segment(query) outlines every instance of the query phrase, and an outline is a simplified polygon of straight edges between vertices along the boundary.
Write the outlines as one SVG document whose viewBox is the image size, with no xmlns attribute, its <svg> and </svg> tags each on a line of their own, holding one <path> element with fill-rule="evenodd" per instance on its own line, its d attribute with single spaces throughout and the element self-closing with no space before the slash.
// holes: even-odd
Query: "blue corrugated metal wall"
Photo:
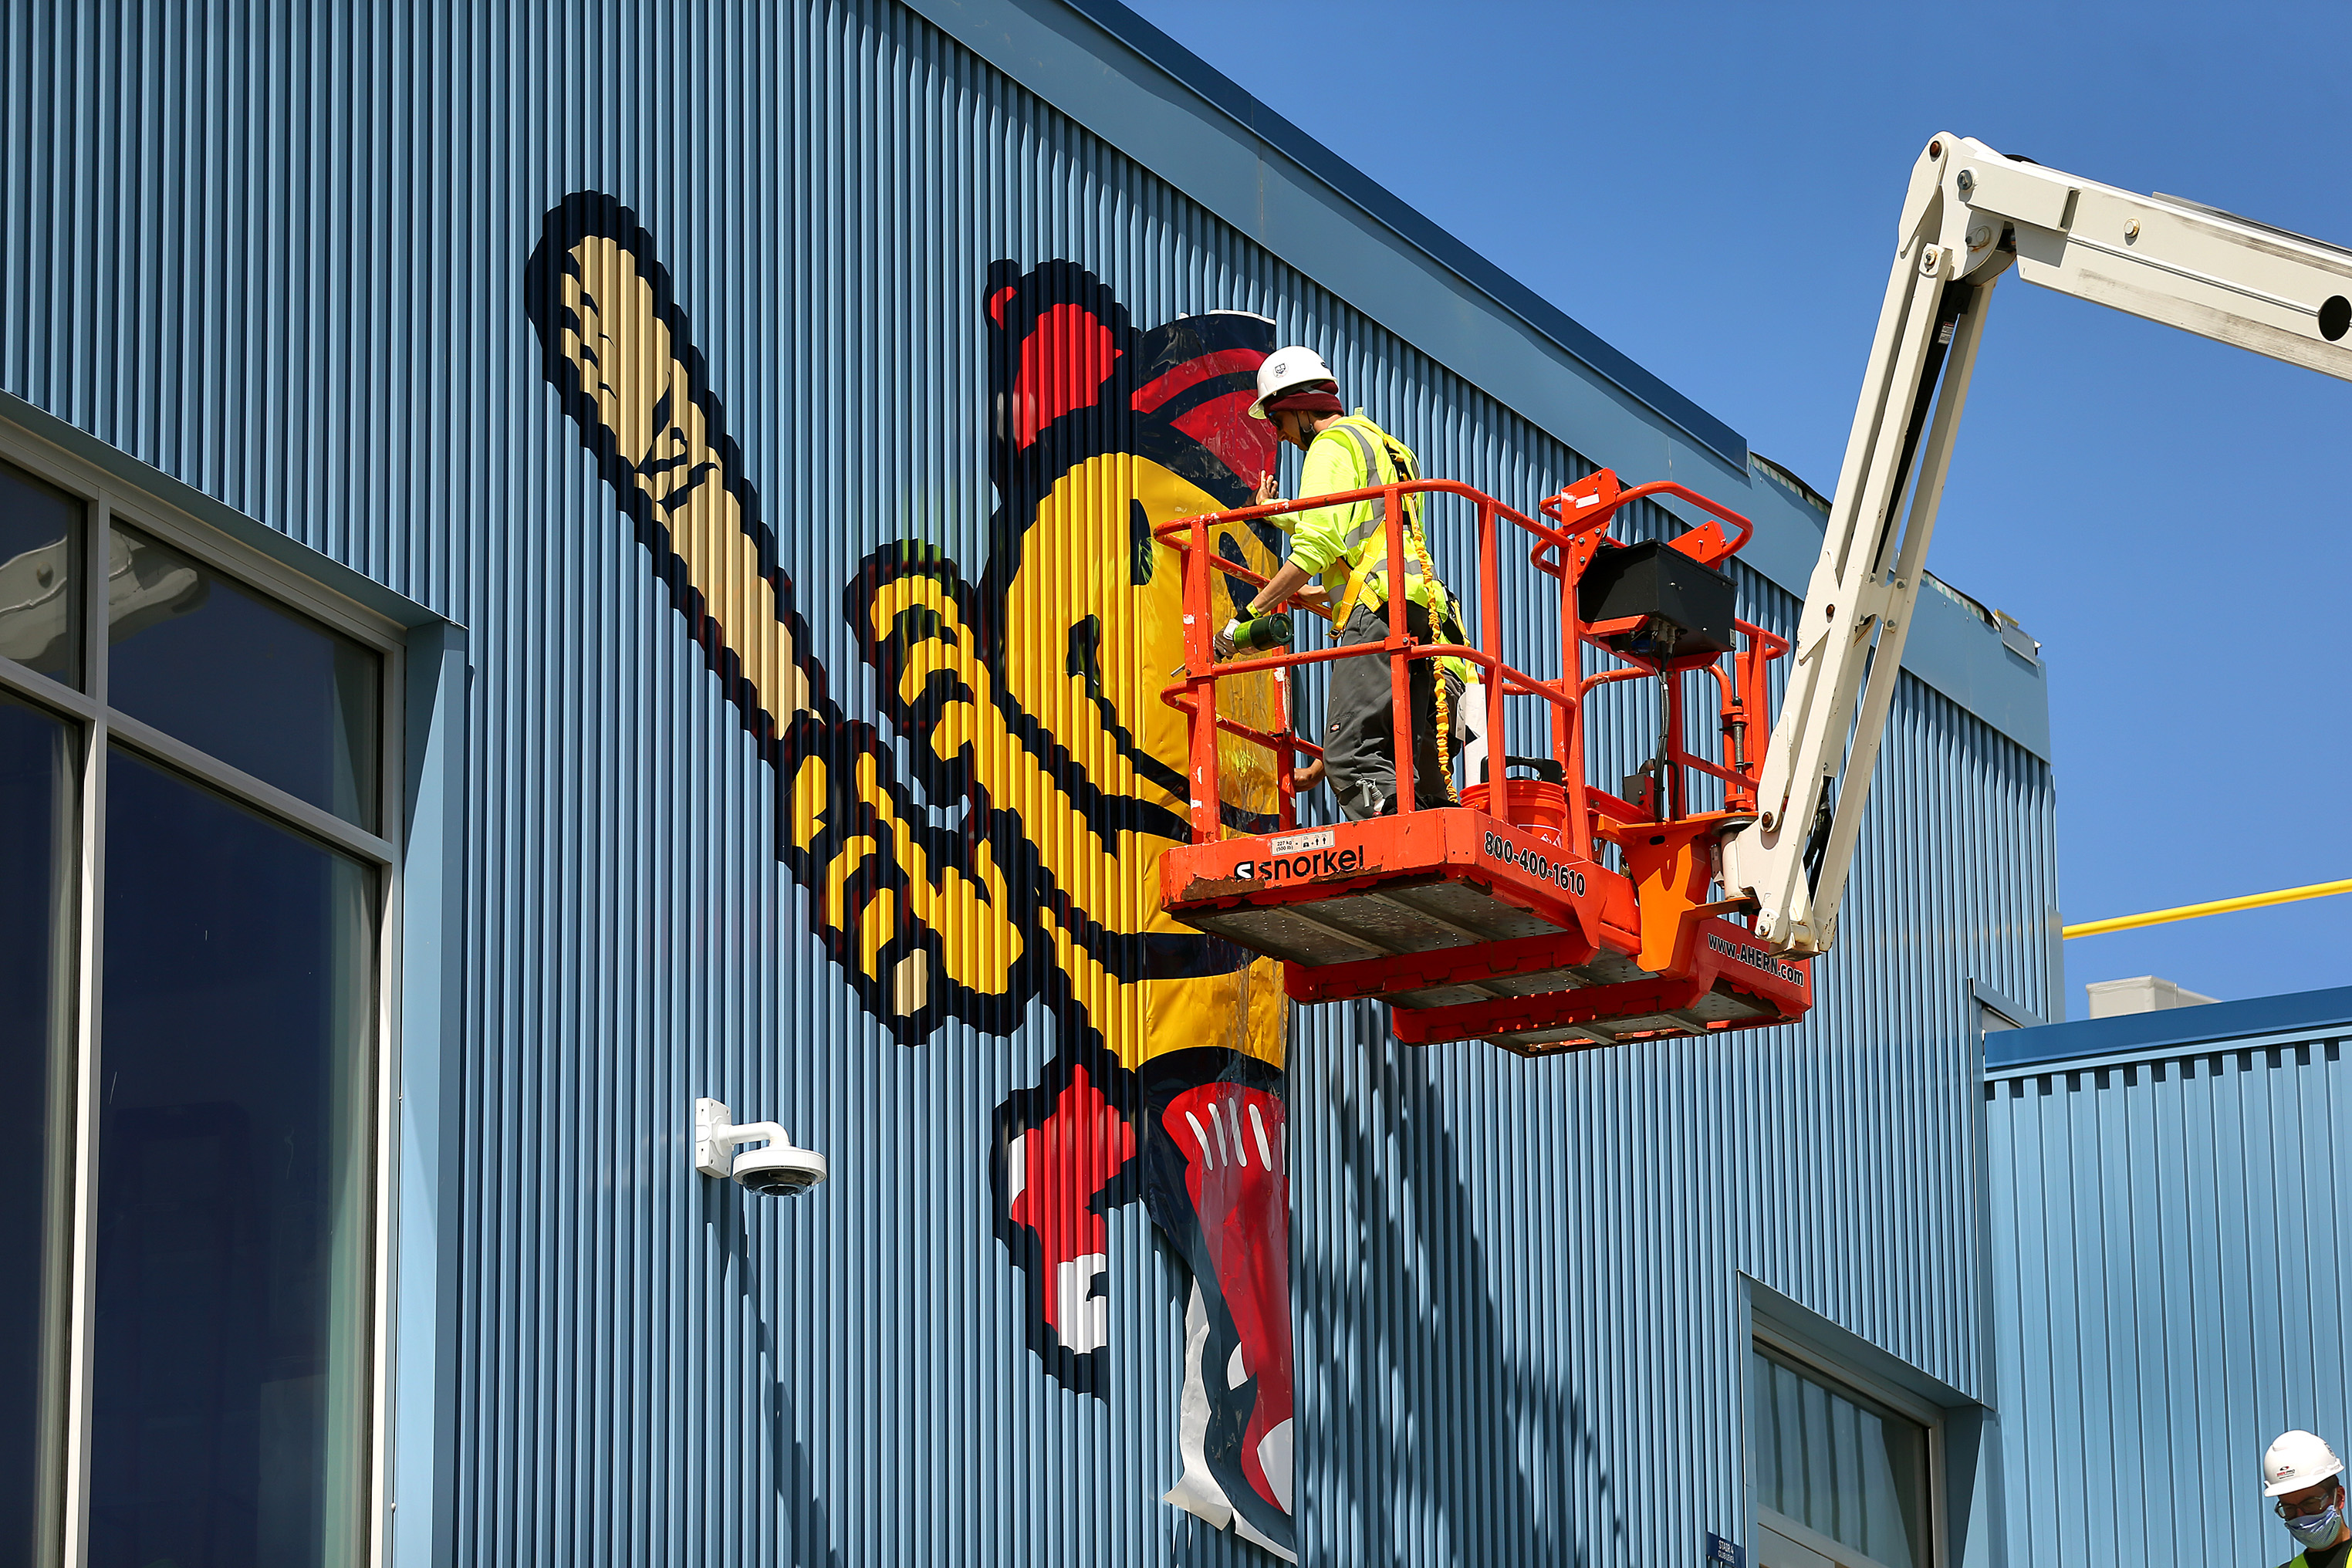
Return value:
<svg viewBox="0 0 2352 1568">
<path fill-rule="evenodd" d="M 2238 1038 L 2179 1039 L 2207 1015 L 2218 1037 L 2243 1004 L 2099 1023 L 2164 1026 L 2172 1040 L 2084 1062 L 2024 1062 L 1992 1071 L 1986 1085 L 2000 1393 L 2014 1563 L 2282 1563 L 2296 1551 L 2260 1496 L 2259 1459 L 2270 1441 L 2290 1426 L 2319 1431 L 2341 1450 L 2352 1435 L 2352 1372 L 2341 1342 L 2347 1300 L 2344 1129 L 2352 1114 L 2351 1026 L 2337 1020 Z M 2085 1031 L 2080 1024 L 1996 1038 L 2030 1059 L 2035 1037 L 2070 1038 Z"/>
<path fill-rule="evenodd" d="M 989 1209 L 990 1108 L 1033 1080 L 1044 1031 L 893 1047 L 833 971 L 772 850 L 772 785 L 542 381 L 520 284 L 542 213 L 572 190 L 611 192 L 657 236 L 845 707 L 872 711 L 849 629 L 825 610 L 866 549 L 904 536 L 976 560 L 990 505 L 979 281 L 991 259 L 1076 258 L 1109 281 L 1142 325 L 1207 309 L 1257 310 L 1336 355 L 1349 389 L 1445 475 L 1531 499 L 1587 465 L 886 0 L 767 6 L 571 3 L 541 7 L 26 5 L 8 7 L 0 167 L 0 384 L 471 628 L 465 1143 L 455 1557 L 464 1563 L 1202 1563 L 1260 1559 L 1154 1500 L 1174 1477 L 1179 1313 L 1139 1208 L 1111 1216 L 1110 1399 L 1076 1398 L 1041 1375 Z M 1838 952 L 1803 1029 L 1528 1064 L 1474 1046 L 1403 1051 L 1363 1012 L 1324 1011 L 1293 1032 L 1300 1532 L 1314 1563 L 1680 1562 L 1742 1523 L 1743 1269 L 1962 1391 L 1986 1389 L 1973 1145 L 1978 1060 L 1958 1000 L 1969 977 L 2042 1006 L 2044 911 L 2054 901 L 2048 769 L 1943 697 L 1906 683 Z M 835 1184 L 802 1205 L 748 1204 L 689 1177 L 678 1136 L 698 1093 L 785 1121 L 834 1160 Z M 1749 577 L 1746 614 L 1787 624 L 1787 595 Z"/>
</svg>

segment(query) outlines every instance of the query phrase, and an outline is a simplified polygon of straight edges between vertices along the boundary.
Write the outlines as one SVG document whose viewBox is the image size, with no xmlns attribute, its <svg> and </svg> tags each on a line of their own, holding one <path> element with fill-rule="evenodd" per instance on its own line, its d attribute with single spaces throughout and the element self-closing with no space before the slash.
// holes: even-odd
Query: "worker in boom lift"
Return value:
<svg viewBox="0 0 2352 1568">
<path fill-rule="evenodd" d="M 1338 647 L 1381 641 L 1389 634 L 1387 599 L 1394 574 L 1388 561 L 1384 500 L 1376 499 L 1293 514 L 1274 520 L 1292 531 L 1291 550 L 1282 567 L 1216 637 L 1219 657 L 1230 656 L 1243 623 L 1278 609 L 1295 595 L 1312 605 L 1319 595 L 1307 584 L 1322 577 Z M 1304 450 L 1300 499 L 1419 479 L 1414 454 L 1361 414 L 1347 415 L 1328 365 L 1310 348 L 1281 348 L 1261 363 L 1252 416 L 1272 421 L 1279 438 Z M 1300 771 L 1300 788 L 1326 776 L 1345 816 L 1355 821 L 1395 810 L 1392 694 L 1389 660 L 1368 656 L 1331 661 L 1323 763 Z M 1447 592 L 1435 577 L 1421 531 L 1422 497 L 1404 497 L 1406 627 L 1423 643 L 1461 637 Z M 1430 659 L 1409 660 L 1415 805 L 1423 808 L 1448 805 L 1452 791 L 1438 742 L 1438 672 Z M 1274 474 L 1264 474 L 1256 500 L 1262 505 L 1278 500 Z"/>
<path fill-rule="evenodd" d="M 2345 1512 L 2344 1465 L 2325 1439 L 2308 1431 L 2290 1430 L 2273 1442 L 2263 1458 L 2264 1495 L 2273 1500 L 2273 1508 L 2302 1551 L 2285 1568 L 2341 1568 L 2352 1552 L 2352 1526 L 2347 1526 Z"/>
</svg>

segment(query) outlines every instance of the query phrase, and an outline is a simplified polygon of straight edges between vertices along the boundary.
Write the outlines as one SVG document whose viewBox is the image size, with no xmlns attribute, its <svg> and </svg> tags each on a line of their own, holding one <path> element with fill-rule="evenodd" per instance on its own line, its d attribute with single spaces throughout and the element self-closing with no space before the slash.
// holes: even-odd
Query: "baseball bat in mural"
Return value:
<svg viewBox="0 0 2352 1568">
<path fill-rule="evenodd" d="M 992 1110 L 996 1232 L 1027 1286 L 1031 1350 L 1066 1388 L 1106 1398 L 1108 1212 L 1139 1197 L 1188 1274 L 1179 1477 L 1167 1500 L 1290 1557 L 1292 1401 L 1284 997 L 1274 964 L 1170 921 L 1160 910 L 1157 858 L 1187 836 L 1183 725 L 1160 692 L 1182 657 L 1179 574 L 1150 528 L 1171 518 L 1242 506 L 1275 453 L 1270 431 L 1244 416 L 1273 325 L 1259 316 L 1214 311 L 1139 331 L 1108 285 L 1074 262 L 994 263 L 973 293 L 991 351 L 967 416 L 987 424 L 995 502 L 976 573 L 918 541 L 877 541 L 841 592 L 880 711 L 853 716 L 833 696 L 758 496 L 652 238 L 613 197 L 583 192 L 550 210 L 524 279 L 547 378 L 747 733 L 776 776 L 776 854 L 804 891 L 811 926 L 866 1013 L 903 1046 L 923 1045 L 950 1022 L 1007 1037 L 1042 1010 L 1054 1042 L 1036 1082 Z M 1222 798 L 1229 825 L 1246 831 L 1271 821 L 1276 784 L 1265 752 L 1238 746 L 1225 759 Z M 1220 701 L 1245 721 L 1278 725 L 1283 691 L 1263 678 L 1228 682 Z M 1237 528 L 1219 546 L 1263 574 L 1279 562 L 1278 536 Z"/>
</svg>

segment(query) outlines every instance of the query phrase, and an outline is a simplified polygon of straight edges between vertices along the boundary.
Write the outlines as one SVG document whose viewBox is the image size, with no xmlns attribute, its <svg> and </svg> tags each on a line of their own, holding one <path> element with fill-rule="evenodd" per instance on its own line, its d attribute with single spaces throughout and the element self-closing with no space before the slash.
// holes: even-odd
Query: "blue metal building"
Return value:
<svg viewBox="0 0 2352 1568">
<path fill-rule="evenodd" d="M 2352 990 L 2336 989 L 2017 1029 L 1989 1036 L 1986 1088 L 1998 1359 L 2011 1561 L 2094 1564 L 2161 1561 L 2284 1562 L 2296 1552 L 2260 1494 L 2259 1459 L 2273 1438 L 2294 1426 L 2352 1441 L 2352 1379 L 2335 1331 L 2344 1316 L 2341 1119 Z"/>
<path fill-rule="evenodd" d="M 2043 672 L 1957 592 L 1919 610 L 1838 952 L 1801 1027 L 1526 1062 L 1474 1046 L 1398 1047 L 1375 1009 L 1334 1008 L 1242 1026 L 1215 1091 L 1281 1124 L 1260 1167 L 1286 1181 L 1289 1386 L 1273 1408 L 1255 1341 L 1211 1289 L 1207 1228 L 1171 1229 L 1118 1173 L 1140 1132 L 1097 1080 L 1150 1076 L 1110 1019 L 1162 1017 L 1147 942 L 1107 940 L 1148 861 L 1142 830 L 1104 828 L 1089 804 L 1131 764 L 1112 720 L 1076 735 L 1043 714 L 1139 715 L 1072 618 L 1041 665 L 1008 649 L 1025 561 L 1066 605 L 1097 609 L 1098 568 L 1140 592 L 1139 475 L 1214 473 L 1186 388 L 1303 341 L 1425 466 L 1523 503 L 1607 465 L 1632 482 L 1673 478 L 1755 519 L 1742 612 L 1785 626 L 1822 528 L 1816 499 L 1730 429 L 1389 196 L 1110 0 L 793 0 L 783 5 L 420 3 L 299 12 L 16 5 L 0 58 L 0 559 L 64 573 L 53 632 L 0 639 L 0 713 L 21 731 L 6 816 L 55 825 L 7 851 L 19 886 L 54 885 L 0 939 L 33 1096 L 10 1171 L 22 1450 L 0 1563 L 1633 1563 L 1697 1561 L 1710 1535 L 1765 1563 L 1893 1568 L 2002 1562 L 1979 998 L 2055 1009 L 2052 788 Z M 126 911 L 180 909 L 142 877 L 174 857 L 238 841 L 194 805 L 162 848 L 109 802 L 177 800 L 150 773 L 262 822 L 310 891 L 238 958 L 309 1043 L 300 1105 L 205 1085 L 201 1065 L 257 1048 L 206 988 L 214 928 L 163 924 L 134 952 Z M 689 1167 L 698 1096 L 824 1152 L 833 1178 L 793 1204 L 752 1198 Z M 299 724 L 266 702 L 278 643 L 202 632 L 249 600 L 313 670 Z M 186 1370 L 217 1334 L 298 1316 L 197 1388 Z M 319 732 L 342 783 L 309 792 L 273 737 Z M 153 640 L 178 626 L 172 707 L 135 683 Z M 261 1206 L 298 1157 L 314 1194 L 301 1215 Z M 212 1268 L 173 1307 L 166 1263 L 184 1252 Z"/>
</svg>

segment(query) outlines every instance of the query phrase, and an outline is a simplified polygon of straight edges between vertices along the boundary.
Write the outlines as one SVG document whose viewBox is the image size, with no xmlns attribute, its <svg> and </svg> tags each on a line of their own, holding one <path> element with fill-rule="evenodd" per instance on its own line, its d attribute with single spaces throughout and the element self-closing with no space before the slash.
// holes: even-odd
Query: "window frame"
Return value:
<svg viewBox="0 0 2352 1568">
<path fill-rule="evenodd" d="M 1752 1323 L 1751 1350 L 1768 1361 L 1781 1361 L 1793 1370 L 1868 1406 L 1874 1404 L 1924 1428 L 1926 1434 L 1925 1537 L 1927 1550 L 1925 1568 L 1947 1568 L 1948 1507 L 1945 1408 L 1861 1370 L 1832 1360 L 1818 1347 L 1761 1321 Z M 1752 1530 L 1769 1527 L 1806 1545 L 1816 1533 L 1799 1521 L 1753 1500 L 1755 1463 L 1752 1442 L 1746 1441 Z M 1743 1412 L 1743 1432 L 1751 1431 L 1757 1389 L 1746 1388 L 1748 1409 Z M 1852 1546 L 1822 1538 L 1823 1547 L 1812 1548 L 1828 1556 L 1827 1547 L 1854 1557 L 1861 1554 Z"/>
<path fill-rule="evenodd" d="M 362 1369 L 368 1405 L 361 1434 L 362 1487 L 352 1531 L 359 1563 L 382 1563 L 386 1552 L 397 1230 L 395 1152 L 400 1131 L 404 909 L 403 826 L 407 819 L 408 628 L 90 464 L 0 419 L 0 461 L 77 499 L 83 508 L 79 545 L 80 685 L 75 687 L 0 657 L 0 690 L 64 721 L 75 729 L 72 969 L 66 1047 L 52 1088 L 52 1122 L 68 1130 L 64 1148 L 49 1151 L 53 1182 L 62 1172 L 67 1214 L 65 1279 L 51 1300 L 59 1321 L 45 1325 L 44 1364 L 58 1374 L 63 1407 L 43 1435 L 43 1468 L 62 1483 L 50 1503 L 48 1536 L 64 1568 L 82 1568 L 88 1559 L 95 1309 L 100 1088 L 108 758 L 116 743 L 281 826 L 367 864 L 374 872 L 373 987 L 365 1165 L 373 1182 L 365 1247 L 368 1309 Z M 371 832 L 107 705 L 109 534 L 116 521 L 152 536 L 257 595 L 356 641 L 380 655 L 376 738 L 377 831 Z"/>
<path fill-rule="evenodd" d="M 1968 1013 L 1967 1025 L 1979 1043 L 1990 1034 L 2042 1026 L 2047 1020 L 1979 981 L 1972 979 L 1968 983 Z"/>
</svg>

